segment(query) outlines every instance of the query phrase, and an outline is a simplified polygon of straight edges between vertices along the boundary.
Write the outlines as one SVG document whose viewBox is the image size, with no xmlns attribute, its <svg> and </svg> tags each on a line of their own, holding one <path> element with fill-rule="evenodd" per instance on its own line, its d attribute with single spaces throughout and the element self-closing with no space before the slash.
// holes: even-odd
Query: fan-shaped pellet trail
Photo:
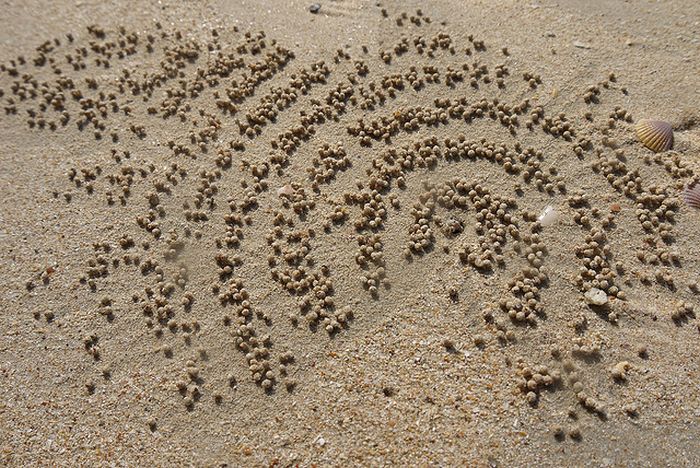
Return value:
<svg viewBox="0 0 700 468">
<path fill-rule="evenodd" d="M 185 7 L 163 3 L 148 21 L 80 27 L 59 22 L 16 53 L 0 57 L 0 123 L 6 144 L 0 155 L 7 175 L 2 258 L 9 272 L 2 298 L 9 302 L 0 354 L 7 396 L 1 419 L 12 434 L 0 457 L 7 465 L 58 464 L 120 463 L 139 464 L 330 465 L 528 465 L 542 459 L 537 446 L 581 465 L 621 451 L 611 441 L 621 438 L 629 449 L 646 437 L 666 441 L 654 430 L 676 414 L 690 440 L 698 368 L 698 301 L 697 210 L 700 206 L 694 126 L 670 124 L 641 118 L 658 111 L 638 89 L 631 70 L 602 68 L 608 44 L 544 25 L 527 41 L 508 29 L 489 31 L 478 20 L 446 15 L 445 7 L 338 1 L 284 6 L 227 5 L 230 15 L 212 19 L 214 5 L 196 6 L 178 22 L 164 19 Z M 558 14 L 550 7 L 511 5 L 507 22 Z M 277 11 L 290 11 L 290 26 L 273 22 Z M 581 62 L 588 71 L 572 77 L 568 65 Z M 330 43 L 318 43 L 331 28 L 340 28 Z M 35 457 L 14 447 L 39 446 Z"/>
</svg>

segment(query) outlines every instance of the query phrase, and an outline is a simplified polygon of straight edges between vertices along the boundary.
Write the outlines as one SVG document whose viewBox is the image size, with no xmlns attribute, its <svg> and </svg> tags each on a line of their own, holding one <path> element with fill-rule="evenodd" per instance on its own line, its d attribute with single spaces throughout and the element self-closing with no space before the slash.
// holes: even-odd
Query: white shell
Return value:
<svg viewBox="0 0 700 468">
<path fill-rule="evenodd" d="M 554 208 L 550 204 L 544 208 L 544 209 L 538 218 L 539 223 L 544 227 L 549 226 L 553 224 L 559 219 L 560 213 Z"/>
<path fill-rule="evenodd" d="M 606 293 L 600 289 L 596 288 L 592 288 L 585 292 L 584 296 L 587 302 L 592 305 L 600 306 L 606 304 L 608 301 L 608 297 Z"/>
<path fill-rule="evenodd" d="M 289 197 L 293 196 L 294 192 L 294 190 L 292 186 L 288 184 L 277 189 L 277 195 L 280 197 L 284 195 L 288 196 Z"/>
</svg>

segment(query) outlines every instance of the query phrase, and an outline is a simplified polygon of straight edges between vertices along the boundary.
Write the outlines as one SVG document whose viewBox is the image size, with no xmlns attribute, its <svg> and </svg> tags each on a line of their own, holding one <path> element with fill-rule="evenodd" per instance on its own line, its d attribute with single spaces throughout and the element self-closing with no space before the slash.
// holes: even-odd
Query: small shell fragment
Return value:
<svg viewBox="0 0 700 468">
<path fill-rule="evenodd" d="M 608 301 L 607 294 L 603 290 L 596 288 L 592 288 L 585 292 L 584 296 L 588 304 L 599 306 L 605 305 Z"/>
<path fill-rule="evenodd" d="M 613 378 L 617 380 L 627 380 L 627 373 L 629 369 L 633 366 L 627 361 L 621 361 L 611 368 L 610 372 Z"/>
<path fill-rule="evenodd" d="M 289 184 L 287 184 L 277 189 L 277 195 L 280 197 L 284 196 L 291 197 L 294 195 L 294 191 L 293 187 Z"/>
<path fill-rule="evenodd" d="M 648 148 L 655 152 L 667 151 L 672 147 L 674 138 L 672 126 L 668 123 L 663 121 L 643 119 L 636 124 L 636 134 L 640 141 Z"/>
<path fill-rule="evenodd" d="M 558 219 L 560 215 L 558 211 L 550 205 L 547 205 L 542 212 L 538 218 L 539 223 L 543 227 L 547 227 L 555 223 Z"/>
<path fill-rule="evenodd" d="M 696 182 L 686 186 L 682 193 L 682 198 L 685 203 L 691 208 L 700 209 L 700 183 Z"/>
</svg>

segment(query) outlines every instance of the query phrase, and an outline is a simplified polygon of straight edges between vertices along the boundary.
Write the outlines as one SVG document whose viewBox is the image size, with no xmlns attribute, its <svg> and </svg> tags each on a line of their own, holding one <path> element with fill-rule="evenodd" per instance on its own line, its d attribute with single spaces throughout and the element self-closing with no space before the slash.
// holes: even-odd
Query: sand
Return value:
<svg viewBox="0 0 700 468">
<path fill-rule="evenodd" d="M 679 194 L 700 174 L 700 6 L 694 1 L 487 1 L 391 2 L 323 1 L 315 14 L 309 2 L 30 2 L 5 2 L 1 23 L 0 276 L 0 464 L 7 466 L 55 465 L 340 466 L 700 466 L 700 212 L 684 204 Z M 673 149 L 656 154 L 637 141 L 635 126 L 644 117 L 671 122 L 674 129 Z"/>
</svg>

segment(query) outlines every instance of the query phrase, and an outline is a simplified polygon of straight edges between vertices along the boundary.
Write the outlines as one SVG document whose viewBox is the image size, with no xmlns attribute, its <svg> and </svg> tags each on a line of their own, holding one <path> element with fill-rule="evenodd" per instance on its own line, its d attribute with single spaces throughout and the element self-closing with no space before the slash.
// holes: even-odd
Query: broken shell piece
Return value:
<svg viewBox="0 0 700 468">
<path fill-rule="evenodd" d="M 277 195 L 280 197 L 284 195 L 288 196 L 289 197 L 293 196 L 294 192 L 294 191 L 293 187 L 289 184 L 288 184 L 277 189 Z"/>
<path fill-rule="evenodd" d="M 696 209 L 700 209 L 700 183 L 696 182 L 687 186 L 682 193 L 682 197 L 685 203 L 690 207 Z"/>
<path fill-rule="evenodd" d="M 584 296 L 587 302 L 592 305 L 600 306 L 604 305 L 608 302 L 608 298 L 607 294 L 603 291 L 597 288 L 592 288 L 585 292 Z"/>
<path fill-rule="evenodd" d="M 555 223 L 558 219 L 560 215 L 558 211 L 550 205 L 547 205 L 544 209 L 538 218 L 538 220 L 541 226 L 546 227 L 551 225 Z"/>
<path fill-rule="evenodd" d="M 617 380 L 627 380 L 627 371 L 631 368 L 631 364 L 627 361 L 621 361 L 611 368 L 610 371 L 613 378 Z"/>
</svg>

